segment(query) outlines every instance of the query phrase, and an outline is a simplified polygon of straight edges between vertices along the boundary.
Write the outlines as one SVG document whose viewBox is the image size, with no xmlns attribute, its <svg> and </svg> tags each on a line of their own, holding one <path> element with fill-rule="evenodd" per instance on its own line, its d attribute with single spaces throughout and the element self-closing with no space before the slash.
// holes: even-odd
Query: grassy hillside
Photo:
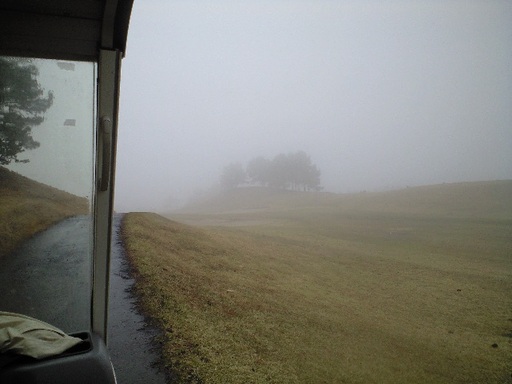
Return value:
<svg viewBox="0 0 512 384">
<path fill-rule="evenodd" d="M 415 188 L 390 193 L 345 195 L 285 193 L 250 189 L 233 191 L 230 196 L 217 199 L 191 213 L 171 216 L 176 222 L 154 214 L 134 213 L 126 215 L 123 225 L 123 237 L 138 277 L 137 290 L 147 311 L 160 323 L 165 332 L 163 343 L 167 363 L 182 376 L 182 382 L 228 383 L 512 383 L 512 214 L 512 182 L 471 183 Z"/>
<path fill-rule="evenodd" d="M 0 257 L 10 252 L 19 244 L 36 233 L 47 228 L 54 223 L 67 217 L 88 212 L 88 204 L 87 200 L 34 181 L 0 166 Z"/>
</svg>

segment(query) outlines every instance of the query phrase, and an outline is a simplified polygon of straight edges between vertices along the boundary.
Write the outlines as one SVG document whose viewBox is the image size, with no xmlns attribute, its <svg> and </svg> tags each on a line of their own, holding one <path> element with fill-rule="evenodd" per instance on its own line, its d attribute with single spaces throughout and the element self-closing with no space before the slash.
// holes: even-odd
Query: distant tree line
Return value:
<svg viewBox="0 0 512 384">
<path fill-rule="evenodd" d="M 321 172 L 304 151 L 299 151 L 294 153 L 282 154 L 277 155 L 271 160 L 265 158 L 261 156 L 254 158 L 248 162 L 245 169 L 241 163 L 232 163 L 226 166 L 223 171 L 220 179 L 221 185 L 225 188 L 234 188 L 241 185 L 246 184 L 285 189 L 306 191 L 317 190 L 321 190 L 320 181 Z"/>
</svg>

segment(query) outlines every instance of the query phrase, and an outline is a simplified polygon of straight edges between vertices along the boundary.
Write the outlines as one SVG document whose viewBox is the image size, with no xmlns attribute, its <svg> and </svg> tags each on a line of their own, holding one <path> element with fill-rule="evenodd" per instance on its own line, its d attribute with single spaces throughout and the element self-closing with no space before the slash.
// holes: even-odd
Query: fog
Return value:
<svg viewBox="0 0 512 384">
<path fill-rule="evenodd" d="M 134 2 L 126 57 L 123 64 L 116 184 L 116 209 L 122 211 L 146 210 L 167 211 L 178 206 L 191 197 L 215 187 L 224 166 L 231 162 L 245 163 L 256 156 L 271 158 L 280 153 L 305 151 L 322 172 L 321 181 L 325 191 L 340 192 L 373 191 L 436 183 L 504 179 L 512 179 L 512 3 L 507 1 L 326 1 L 190 1 L 147 0 Z"/>
</svg>

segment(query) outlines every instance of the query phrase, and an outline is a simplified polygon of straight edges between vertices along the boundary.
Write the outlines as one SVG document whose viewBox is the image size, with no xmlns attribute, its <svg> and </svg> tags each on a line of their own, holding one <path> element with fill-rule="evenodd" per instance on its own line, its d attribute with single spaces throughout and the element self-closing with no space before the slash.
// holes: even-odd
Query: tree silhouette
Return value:
<svg viewBox="0 0 512 384">
<path fill-rule="evenodd" d="M 260 156 L 255 158 L 248 162 L 247 167 L 247 175 L 250 179 L 251 183 L 258 184 L 263 186 L 267 186 L 269 182 L 269 175 L 271 162 L 263 157 Z"/>
<path fill-rule="evenodd" d="M 286 189 L 290 187 L 290 179 L 291 165 L 288 156 L 284 154 L 279 154 L 271 161 L 268 176 L 268 184 L 273 187 Z"/>
<path fill-rule="evenodd" d="M 288 170 L 287 174 L 291 189 L 297 190 L 300 189 L 307 190 L 314 189 L 318 189 L 320 182 L 320 172 L 316 165 L 312 164 L 309 156 L 303 151 L 299 151 L 295 153 L 291 153 L 287 155 Z"/>
<path fill-rule="evenodd" d="M 0 165 L 7 165 L 12 162 L 23 163 L 30 161 L 26 159 L 20 160 L 17 156 L 26 150 L 38 148 L 40 144 L 32 138 L 32 127 L 39 125 L 44 121 L 43 114 L 53 104 L 53 94 L 50 90 L 45 98 L 44 92 L 37 80 L 38 68 L 27 59 L 4 57 L 0 57 Z"/>
<path fill-rule="evenodd" d="M 278 188 L 309 191 L 310 190 L 320 190 L 320 177 L 321 173 L 315 164 L 312 164 L 310 157 L 303 150 L 298 152 L 285 154 L 283 153 L 277 155 L 272 160 L 268 160 L 260 156 L 255 158 L 248 162 L 247 167 L 247 174 L 251 183 Z"/>
<path fill-rule="evenodd" d="M 246 173 L 241 163 L 232 163 L 225 167 L 221 176 L 221 184 L 224 188 L 229 189 L 234 188 L 241 184 L 245 182 L 246 178 Z"/>
</svg>

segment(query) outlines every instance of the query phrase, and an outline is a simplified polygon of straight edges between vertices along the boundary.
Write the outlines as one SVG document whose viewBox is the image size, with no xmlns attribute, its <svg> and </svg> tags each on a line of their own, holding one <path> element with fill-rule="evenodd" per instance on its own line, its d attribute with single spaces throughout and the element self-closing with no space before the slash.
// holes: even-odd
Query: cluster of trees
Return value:
<svg viewBox="0 0 512 384">
<path fill-rule="evenodd" d="M 24 151 L 39 147 L 39 143 L 32 138 L 32 127 L 39 125 L 43 122 L 44 112 L 53 104 L 53 93 L 49 91 L 45 97 L 43 90 L 37 80 L 38 70 L 36 66 L 30 63 L 31 60 L 6 57 L 0 57 L 0 165 L 7 165 L 13 162 L 25 162 L 29 160 L 19 160 L 18 155 Z"/>
<path fill-rule="evenodd" d="M 224 188 L 234 188 L 240 185 L 245 184 L 257 185 L 278 188 L 307 191 L 314 190 L 320 190 L 320 178 L 321 172 L 304 151 L 298 151 L 298 152 L 286 154 L 280 154 L 270 160 L 260 156 L 249 161 L 245 169 L 241 163 L 232 163 L 225 167 L 221 176 L 221 183 Z"/>
</svg>

